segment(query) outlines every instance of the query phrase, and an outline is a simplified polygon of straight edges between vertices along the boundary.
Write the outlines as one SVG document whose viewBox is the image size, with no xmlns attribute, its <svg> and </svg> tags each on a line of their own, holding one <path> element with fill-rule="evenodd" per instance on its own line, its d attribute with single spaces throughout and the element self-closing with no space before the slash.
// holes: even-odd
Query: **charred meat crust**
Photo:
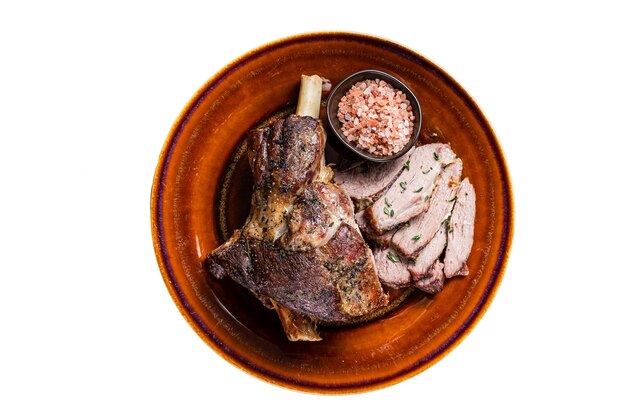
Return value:
<svg viewBox="0 0 626 417">
<path fill-rule="evenodd" d="M 287 233 L 282 236 L 281 241 L 283 248 L 291 250 L 308 250 L 325 244 L 334 234 L 343 222 L 354 225 L 354 215 L 352 205 L 349 198 L 335 185 L 316 181 L 305 187 L 301 194 L 295 200 L 292 211 L 289 216 Z"/>
<path fill-rule="evenodd" d="M 248 134 L 249 156 L 254 181 L 252 209 L 246 224 L 225 243 L 210 254 L 206 261 L 207 268 L 216 278 L 229 277 L 248 289 L 267 306 L 275 309 L 280 306 L 279 316 L 290 340 L 311 340 L 316 329 L 301 318 L 305 316 L 314 321 L 345 323 L 388 304 L 388 299 L 378 279 L 371 250 L 364 241 L 355 223 L 352 202 L 342 189 L 330 182 L 329 169 L 324 166 L 323 152 L 326 138 L 320 121 L 307 116 L 300 117 L 292 115 Z"/>
<path fill-rule="evenodd" d="M 255 129 L 248 134 L 249 158 L 252 167 L 255 189 L 275 190 L 282 194 L 299 192 L 298 188 L 313 181 L 319 173 L 320 161 L 322 157 L 325 139 L 325 134 L 319 122 L 312 117 L 291 115 L 284 119 L 278 119 L 265 128 Z"/>
<path fill-rule="evenodd" d="M 286 216 L 291 211 L 295 199 L 304 188 L 320 176 L 323 163 L 323 154 L 326 138 L 321 122 L 308 116 L 299 116 L 291 115 L 284 119 L 277 119 L 265 127 L 253 130 L 247 135 L 249 156 L 253 177 L 252 211 L 243 232 L 260 239 L 276 240 L 286 232 Z"/>
<path fill-rule="evenodd" d="M 355 230 L 344 223 L 326 245 L 309 251 L 297 252 L 284 250 L 276 244 L 264 240 L 250 239 L 243 235 L 229 246 L 219 248 L 208 257 L 207 264 L 209 270 L 218 272 L 221 276 L 227 275 L 237 282 L 260 296 L 269 297 L 292 311 L 325 321 L 336 322 L 347 321 L 354 317 L 368 312 L 373 309 L 387 304 L 387 298 L 378 282 L 371 256 L 371 252 Z"/>
</svg>

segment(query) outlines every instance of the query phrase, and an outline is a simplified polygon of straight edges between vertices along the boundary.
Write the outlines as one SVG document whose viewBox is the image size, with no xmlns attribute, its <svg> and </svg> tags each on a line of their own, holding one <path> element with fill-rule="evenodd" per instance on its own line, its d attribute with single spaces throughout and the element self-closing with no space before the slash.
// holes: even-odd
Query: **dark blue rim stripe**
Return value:
<svg viewBox="0 0 626 417">
<path fill-rule="evenodd" d="M 503 273 L 508 249 L 512 236 L 512 199 L 510 183 L 502 153 L 491 128 L 477 106 L 461 86 L 446 73 L 414 52 L 394 43 L 367 35 L 344 33 L 316 33 L 309 35 L 302 35 L 278 41 L 253 51 L 232 63 L 213 79 L 198 96 L 180 120 L 166 147 L 164 161 L 158 174 L 157 205 L 156 203 L 159 251 L 170 282 L 179 300 L 194 322 L 213 343 L 236 362 L 270 379 L 286 383 L 288 386 L 350 391 L 390 383 L 409 374 L 436 359 L 441 355 L 471 328 L 492 298 L 496 286 Z M 466 320 L 452 335 L 432 352 L 412 365 L 388 376 L 355 383 L 331 384 L 314 383 L 287 377 L 257 366 L 234 352 L 210 330 L 191 307 L 183 293 L 174 275 L 169 255 L 166 251 L 163 222 L 163 196 L 166 175 L 173 150 L 190 117 L 209 93 L 232 73 L 247 63 L 266 53 L 297 43 L 318 41 L 319 40 L 331 41 L 335 40 L 356 42 L 370 44 L 388 50 L 424 67 L 443 81 L 468 105 L 487 134 L 489 143 L 496 158 L 499 169 L 501 184 L 505 194 L 503 207 L 504 221 L 502 238 L 499 245 L 497 261 L 486 288 L 479 301 Z"/>
</svg>

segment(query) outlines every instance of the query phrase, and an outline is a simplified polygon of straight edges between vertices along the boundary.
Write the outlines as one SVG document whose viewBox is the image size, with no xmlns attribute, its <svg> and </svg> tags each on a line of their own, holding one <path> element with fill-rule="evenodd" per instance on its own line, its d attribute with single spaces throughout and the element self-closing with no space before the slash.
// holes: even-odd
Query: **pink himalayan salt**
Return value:
<svg viewBox="0 0 626 417">
<path fill-rule="evenodd" d="M 403 149 L 410 139 L 412 133 L 415 117 L 410 103 L 407 99 L 405 93 L 396 89 L 388 83 L 378 79 L 373 80 L 369 79 L 355 83 L 347 93 L 341 99 L 338 106 L 338 118 L 342 123 L 342 132 L 349 141 L 355 143 L 357 147 L 375 155 L 386 156 L 394 154 Z"/>
</svg>

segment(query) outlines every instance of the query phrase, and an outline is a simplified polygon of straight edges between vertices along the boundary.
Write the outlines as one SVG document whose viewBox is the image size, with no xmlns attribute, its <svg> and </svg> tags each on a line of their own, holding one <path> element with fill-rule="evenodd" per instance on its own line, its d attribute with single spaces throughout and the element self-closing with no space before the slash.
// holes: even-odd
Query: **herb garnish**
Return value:
<svg viewBox="0 0 626 417">
<path fill-rule="evenodd" d="M 404 163 L 403 168 L 407 170 L 410 170 L 410 161 L 406 161 L 408 162 Z"/>
<path fill-rule="evenodd" d="M 418 193 L 422 191 L 423 189 L 423 187 L 421 187 L 413 192 Z"/>
<path fill-rule="evenodd" d="M 432 171 L 433 168 L 431 167 L 430 166 L 429 170 L 425 171 L 422 171 L 423 174 L 427 174 L 431 171 Z"/>
<path fill-rule="evenodd" d="M 420 234 L 418 235 L 416 235 L 412 237 L 412 239 L 413 241 L 417 241 L 421 239 L 422 235 Z"/>
<path fill-rule="evenodd" d="M 387 258 L 393 262 L 395 263 L 399 263 L 400 262 L 399 258 L 392 253 L 393 252 L 388 252 L 387 254 Z"/>
<path fill-rule="evenodd" d="M 439 159 L 439 156 L 437 152 L 434 152 L 433 154 L 435 162 L 436 161 L 440 160 Z"/>
<path fill-rule="evenodd" d="M 403 181 L 399 183 L 399 186 L 404 190 L 406 190 L 407 186 L 405 181 Z"/>
<path fill-rule="evenodd" d="M 424 198 L 424 201 L 426 201 L 430 198 L 429 197 L 427 194 Z"/>
<path fill-rule="evenodd" d="M 392 217 L 393 217 L 395 213 L 393 209 L 389 210 L 389 208 L 388 207 L 384 207 L 383 212 L 384 210 L 384 213 Z"/>
<path fill-rule="evenodd" d="M 450 213 L 441 223 L 442 225 L 445 224 L 447 225 L 447 231 L 448 233 L 452 233 L 454 229 L 453 228 L 450 223 L 451 215 Z"/>
<path fill-rule="evenodd" d="M 391 207 L 391 205 L 388 201 L 386 197 L 384 198 L 384 202 L 387 207 Z"/>
</svg>

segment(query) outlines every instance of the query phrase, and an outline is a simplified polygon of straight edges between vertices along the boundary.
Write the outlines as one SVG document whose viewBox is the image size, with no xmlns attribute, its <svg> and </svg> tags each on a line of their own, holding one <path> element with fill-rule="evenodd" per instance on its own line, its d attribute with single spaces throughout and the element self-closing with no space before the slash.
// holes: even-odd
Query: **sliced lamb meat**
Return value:
<svg viewBox="0 0 626 417">
<path fill-rule="evenodd" d="M 437 260 L 432 266 L 429 271 L 428 275 L 415 282 L 415 287 L 423 291 L 428 293 L 433 294 L 440 292 L 443 288 L 444 283 L 445 279 L 443 271 L 444 266 L 441 262 Z"/>
<path fill-rule="evenodd" d="M 414 150 L 409 159 L 409 169 L 403 170 L 399 176 L 389 188 L 373 205 L 366 209 L 365 216 L 369 221 L 371 227 L 379 234 L 383 233 L 394 228 L 427 210 L 430 204 L 430 199 L 442 169 L 446 166 L 455 161 L 456 157 L 448 144 L 435 143 L 418 147 Z"/>
<path fill-rule="evenodd" d="M 439 229 L 442 223 L 450 216 L 457 191 L 459 186 L 462 169 L 462 163 L 458 158 L 456 161 L 444 168 L 432 196 L 429 208 L 420 216 L 415 218 L 410 221 L 408 227 L 403 227 L 393 236 L 392 243 L 404 256 L 411 257 L 430 242 Z"/>
<path fill-rule="evenodd" d="M 397 230 L 398 229 L 394 229 L 389 231 L 381 235 L 379 235 L 372 229 L 364 216 L 364 211 L 356 213 L 355 218 L 357 224 L 362 233 L 367 240 L 373 243 L 377 246 L 381 248 L 387 248 Z"/>
<path fill-rule="evenodd" d="M 374 250 L 374 257 L 379 279 L 383 283 L 391 287 L 396 288 L 406 287 L 412 284 L 411 276 L 404 261 L 391 249 L 384 249 L 378 248 Z"/>
<path fill-rule="evenodd" d="M 409 271 L 412 265 L 407 263 L 397 254 L 391 249 L 381 249 L 379 248 L 374 250 L 374 257 L 379 277 L 382 283 L 390 287 L 399 288 L 413 286 L 425 292 L 433 294 L 442 290 L 444 282 L 443 264 L 437 259 L 428 269 L 426 274 L 422 275 L 419 279 L 415 279 Z"/>
<path fill-rule="evenodd" d="M 361 211 L 368 207 L 384 193 L 405 168 L 410 167 L 407 163 L 412 152 L 411 150 L 395 160 L 385 163 L 366 162 L 350 169 L 345 171 L 336 172 L 334 178 L 334 182 L 342 187 L 353 200 L 355 204 L 356 211 Z"/>
<path fill-rule="evenodd" d="M 457 198 L 449 220 L 449 226 L 447 230 L 447 236 L 448 244 L 445 252 L 444 267 L 444 271 L 446 278 L 461 275 L 467 275 L 468 272 L 466 263 L 470 253 L 473 244 L 474 232 L 474 223 L 476 211 L 476 197 L 474 188 L 467 178 L 462 181 L 457 194 Z"/>
<path fill-rule="evenodd" d="M 409 264 L 408 270 L 409 270 L 414 280 L 418 281 L 419 280 L 430 275 L 430 270 L 432 266 L 438 259 L 443 252 L 446 246 L 447 236 L 447 224 L 442 224 L 435 235 L 425 247 L 420 251 L 412 264 Z"/>
</svg>

